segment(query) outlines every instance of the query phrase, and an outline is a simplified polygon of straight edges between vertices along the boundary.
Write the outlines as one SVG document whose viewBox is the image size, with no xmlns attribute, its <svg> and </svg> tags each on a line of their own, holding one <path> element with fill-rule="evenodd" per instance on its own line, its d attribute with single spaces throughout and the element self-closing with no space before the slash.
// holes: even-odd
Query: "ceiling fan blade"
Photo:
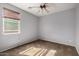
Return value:
<svg viewBox="0 0 79 59">
<path fill-rule="evenodd" d="M 44 10 L 48 13 L 49 11 L 45 8 Z"/>
<path fill-rule="evenodd" d="M 57 4 L 53 3 L 43 3 L 47 6 L 55 6 Z"/>
<path fill-rule="evenodd" d="M 36 7 L 32 6 L 34 7 L 27 7 L 30 9 L 35 8 L 39 8 L 41 7 Z"/>
<path fill-rule="evenodd" d="M 41 12 L 40 8 L 37 13 L 40 13 Z"/>
<path fill-rule="evenodd" d="M 41 9 L 41 13 L 43 16 L 43 11 L 45 10 Z"/>
</svg>

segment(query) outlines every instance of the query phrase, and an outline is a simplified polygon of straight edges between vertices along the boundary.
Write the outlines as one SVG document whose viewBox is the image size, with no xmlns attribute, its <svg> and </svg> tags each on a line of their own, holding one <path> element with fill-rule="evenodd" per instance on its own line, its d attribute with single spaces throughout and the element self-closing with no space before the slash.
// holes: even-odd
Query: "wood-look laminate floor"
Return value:
<svg viewBox="0 0 79 59">
<path fill-rule="evenodd" d="M 71 46 L 64 45 L 51 42 L 41 40 L 37 40 L 32 42 L 31 43 L 25 44 L 15 48 L 11 49 L 8 50 L 0 53 L 0 55 L 7 56 L 78 56 L 78 54 L 75 48 Z"/>
</svg>

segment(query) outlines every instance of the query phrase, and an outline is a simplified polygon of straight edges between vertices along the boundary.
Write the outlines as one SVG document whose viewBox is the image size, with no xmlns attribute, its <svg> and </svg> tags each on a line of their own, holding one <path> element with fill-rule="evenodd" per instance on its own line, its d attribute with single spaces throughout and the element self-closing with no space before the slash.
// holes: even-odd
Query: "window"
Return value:
<svg viewBox="0 0 79 59">
<path fill-rule="evenodd" d="M 6 8 L 4 8 L 3 11 L 3 34 L 13 34 L 20 33 L 20 13 L 14 11 Z"/>
</svg>

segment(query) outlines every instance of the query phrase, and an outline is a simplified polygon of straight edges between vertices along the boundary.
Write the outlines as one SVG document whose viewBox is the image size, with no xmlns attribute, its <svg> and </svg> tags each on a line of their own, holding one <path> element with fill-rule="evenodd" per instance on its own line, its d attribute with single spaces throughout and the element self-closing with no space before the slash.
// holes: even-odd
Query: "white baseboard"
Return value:
<svg viewBox="0 0 79 59">
<path fill-rule="evenodd" d="M 75 46 L 75 44 L 70 42 L 66 42 L 60 41 L 53 39 L 42 37 L 40 37 L 40 39 L 48 41 L 57 43 L 67 45 L 76 47 Z"/>
</svg>

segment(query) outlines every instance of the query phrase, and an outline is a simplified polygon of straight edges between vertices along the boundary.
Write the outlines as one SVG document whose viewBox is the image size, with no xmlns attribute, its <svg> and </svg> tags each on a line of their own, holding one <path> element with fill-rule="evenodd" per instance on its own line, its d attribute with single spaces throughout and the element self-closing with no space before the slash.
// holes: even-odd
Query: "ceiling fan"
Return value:
<svg viewBox="0 0 79 59">
<path fill-rule="evenodd" d="M 49 10 L 48 11 L 49 7 L 53 7 L 54 6 L 50 6 L 49 3 L 41 3 L 41 4 L 37 6 L 32 6 L 27 8 L 32 9 L 37 8 L 38 9 L 39 7 L 39 11 L 37 12 L 42 12 L 42 14 L 45 10 L 48 14 Z M 53 5 L 54 5 L 54 4 L 53 3 Z"/>
</svg>

